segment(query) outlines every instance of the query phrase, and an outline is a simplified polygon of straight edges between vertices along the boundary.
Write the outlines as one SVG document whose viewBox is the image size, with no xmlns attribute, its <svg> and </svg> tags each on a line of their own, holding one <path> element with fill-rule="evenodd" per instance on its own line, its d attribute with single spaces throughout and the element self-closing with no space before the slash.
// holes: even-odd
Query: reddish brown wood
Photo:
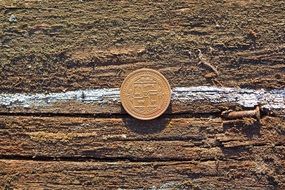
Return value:
<svg viewBox="0 0 285 190">
<path fill-rule="evenodd" d="M 283 189 L 285 184 L 283 171 L 271 167 L 275 164 L 284 167 L 284 160 L 275 161 L 274 163 L 255 160 L 233 161 L 235 160 L 225 161 L 173 162 L 138 162 L 134 163 L 130 162 L 79 162 L 57 161 L 41 161 L 9 160 L 1 160 L 0 163 L 0 185 L 7 189 L 11 188 L 22 189 L 83 189 L 115 189 L 119 188 L 124 189 L 210 189 L 249 189 L 253 190 L 272 189 Z"/>
<path fill-rule="evenodd" d="M 112 159 L 147 160 L 207 160 L 220 159 L 224 160 L 233 159 L 255 159 L 271 154 L 283 160 L 285 153 L 282 148 L 281 155 L 276 155 L 276 147 L 283 148 L 285 140 L 284 135 L 285 128 L 284 119 L 269 117 L 262 119 L 260 125 L 255 119 L 251 119 L 228 121 L 223 121 L 218 118 L 214 119 L 204 118 L 180 118 L 166 119 L 162 118 L 154 121 L 145 122 L 127 118 L 125 119 L 103 119 L 64 117 L 9 117 L 5 116 L 0 118 L 0 124 L 1 128 L 0 133 L 0 155 L 13 157 L 14 156 L 37 157 L 79 158 Z"/>
</svg>

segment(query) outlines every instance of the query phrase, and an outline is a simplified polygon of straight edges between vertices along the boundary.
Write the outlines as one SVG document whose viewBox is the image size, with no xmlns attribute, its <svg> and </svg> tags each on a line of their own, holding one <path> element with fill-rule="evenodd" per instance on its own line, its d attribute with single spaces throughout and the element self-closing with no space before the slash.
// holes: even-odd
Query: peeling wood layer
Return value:
<svg viewBox="0 0 285 190">
<path fill-rule="evenodd" d="M 207 160 L 220 159 L 224 160 L 233 159 L 255 159 L 262 156 L 266 151 L 266 155 L 274 155 L 276 158 L 283 159 L 285 154 L 284 150 L 285 140 L 285 123 L 284 119 L 271 117 L 264 117 L 259 124 L 255 119 L 250 119 L 227 121 L 223 121 L 219 118 L 180 118 L 170 119 L 162 118 L 148 122 L 144 122 L 129 118 L 119 118 L 107 119 L 72 117 L 41 117 L 11 116 L 0 116 L 0 156 L 25 156 L 29 158 L 45 157 L 64 158 L 77 159 L 75 158 L 104 159 L 151 160 Z"/>
</svg>

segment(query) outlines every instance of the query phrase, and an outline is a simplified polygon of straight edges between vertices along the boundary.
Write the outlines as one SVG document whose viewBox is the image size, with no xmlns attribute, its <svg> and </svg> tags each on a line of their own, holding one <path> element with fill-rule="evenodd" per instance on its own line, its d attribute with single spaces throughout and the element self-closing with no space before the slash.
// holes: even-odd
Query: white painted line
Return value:
<svg viewBox="0 0 285 190">
<path fill-rule="evenodd" d="M 173 88 L 172 97 L 172 101 L 188 102 L 201 101 L 206 101 L 217 104 L 220 103 L 235 103 L 245 107 L 253 107 L 260 104 L 264 107 L 270 109 L 285 109 L 285 89 L 267 91 L 262 89 L 258 90 L 248 89 L 230 88 L 207 86 L 199 86 L 195 87 L 179 87 Z M 105 104 L 120 103 L 119 88 L 104 88 L 102 89 L 96 89 L 80 90 L 56 93 L 47 93 L 49 94 L 41 93 L 32 94 L 14 93 L 4 93 L 0 94 L 0 106 L 9 108 L 14 107 L 26 107 L 24 108 L 35 107 L 50 106 L 56 103 L 74 101 L 89 104 L 89 103 L 98 104 Z"/>
<path fill-rule="evenodd" d="M 251 89 L 229 88 L 222 87 L 201 86 L 196 87 L 179 87 L 175 88 L 172 97 L 173 100 L 183 101 L 186 102 L 200 100 L 207 100 L 212 103 L 224 103 L 231 102 L 246 107 L 253 107 L 257 105 L 262 105 L 262 107 L 272 109 L 285 109 L 285 89 L 279 90 L 275 90 L 267 91 L 263 89 L 257 90 Z"/>
</svg>

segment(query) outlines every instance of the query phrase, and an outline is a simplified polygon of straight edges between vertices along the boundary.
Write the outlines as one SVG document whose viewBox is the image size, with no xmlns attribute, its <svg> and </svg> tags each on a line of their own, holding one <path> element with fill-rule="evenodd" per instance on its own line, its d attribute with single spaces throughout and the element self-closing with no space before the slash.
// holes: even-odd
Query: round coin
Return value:
<svg viewBox="0 0 285 190">
<path fill-rule="evenodd" d="M 136 118 L 142 120 L 150 120 L 158 117 L 164 113 L 168 107 L 170 103 L 171 95 L 171 89 L 169 84 L 166 78 L 162 74 L 157 71 L 150 69 L 143 68 L 138 70 L 134 71 L 127 76 L 123 82 L 120 89 L 120 96 L 122 104 L 127 113 Z"/>
</svg>

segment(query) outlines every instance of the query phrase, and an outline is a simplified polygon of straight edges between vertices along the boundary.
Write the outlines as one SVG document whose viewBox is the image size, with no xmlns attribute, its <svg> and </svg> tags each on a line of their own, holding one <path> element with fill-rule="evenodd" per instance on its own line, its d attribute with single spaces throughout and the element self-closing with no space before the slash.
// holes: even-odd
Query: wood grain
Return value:
<svg viewBox="0 0 285 190">
<path fill-rule="evenodd" d="M 277 162 L 245 161 L 208 161 L 192 162 L 188 161 L 182 162 L 138 162 L 134 163 L 126 162 L 73 162 L 61 161 L 55 162 L 49 161 L 1 160 L 0 163 L 0 185 L 8 189 L 14 188 L 19 189 L 88 189 L 155 189 L 159 190 L 166 189 L 245 189 L 255 190 L 272 189 L 283 189 L 285 184 L 284 177 L 284 171 L 271 166 L 277 165 L 284 168 L 284 159 Z"/>
<path fill-rule="evenodd" d="M 178 189 L 285 189 L 284 107 L 285 71 L 284 0 L 223 0 L 215 0 L 123 1 L 85 0 L 63 1 L 19 1 L 1 0 L 0 5 L 0 170 L 0 188 L 5 189 Z M 118 89 L 126 76 L 134 70 L 145 67 L 158 70 L 168 79 L 173 89 L 181 88 L 204 87 L 209 90 L 177 92 L 166 115 L 154 121 L 143 123 L 132 119 L 124 113 L 117 98 L 105 93 L 100 99 L 94 99 L 99 93 L 89 95 L 82 93 L 78 96 L 65 99 L 65 95 L 71 92 L 106 89 Z M 239 110 L 250 109 L 260 104 L 262 111 L 261 122 L 248 118 L 237 120 L 223 120 L 220 116 L 221 112 L 228 109 Z M 52 102 L 51 93 L 63 94 L 63 99 Z M 234 89 L 231 93 L 221 90 L 229 88 Z"/>
<path fill-rule="evenodd" d="M 58 92 L 82 89 L 119 87 L 126 75 L 135 69 L 146 67 L 158 70 L 167 77 L 173 87 L 182 86 L 222 85 L 228 87 L 266 88 L 271 89 L 284 88 L 285 83 L 284 50 L 284 1 L 280 0 L 272 1 L 248 1 L 230 0 L 223 3 L 219 1 L 192 1 L 180 0 L 160 2 L 139 1 L 130 3 L 126 1 L 74 1 L 70 2 L 50 0 L 52 1 L 1 1 L 0 27 L 1 31 L 0 36 L 1 47 L 0 62 L 0 92 Z M 202 65 L 197 65 L 197 49 L 202 49 L 203 58 L 218 70 L 219 76 L 214 76 L 212 70 Z M 192 52 L 189 59 L 188 51 Z"/>
<path fill-rule="evenodd" d="M 260 124 L 253 119 L 238 120 L 230 121 L 223 121 L 218 118 L 176 118 L 168 119 L 162 118 L 154 121 L 144 122 L 129 118 L 102 119 L 65 117 L 28 117 L 2 116 L 0 119 L 0 143 L 1 147 L 0 151 L 0 155 L 8 157 L 17 156 L 25 156 L 31 158 L 40 157 L 77 158 L 113 159 L 142 160 L 207 160 L 220 159 L 224 160 L 231 159 L 256 159 L 263 156 L 271 154 L 283 160 L 285 153 L 283 149 L 285 140 L 284 136 L 285 124 L 284 119 L 269 117 L 264 118 Z M 278 154 L 276 152 L 276 147 L 281 148 Z"/>
</svg>

